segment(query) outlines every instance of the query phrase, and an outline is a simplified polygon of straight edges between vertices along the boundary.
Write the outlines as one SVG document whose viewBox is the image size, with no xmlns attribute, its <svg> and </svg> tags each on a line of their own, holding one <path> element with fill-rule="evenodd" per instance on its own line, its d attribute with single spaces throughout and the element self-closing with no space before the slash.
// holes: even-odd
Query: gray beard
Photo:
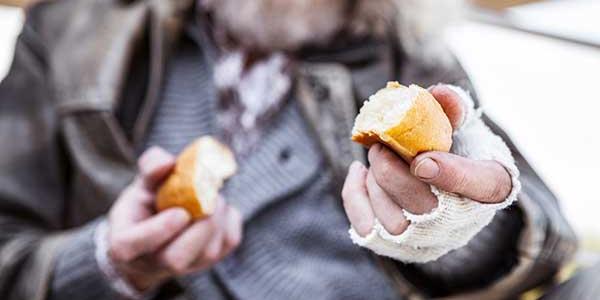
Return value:
<svg viewBox="0 0 600 300">
<path fill-rule="evenodd" d="M 305 45 L 317 45 L 324 44 L 346 25 L 348 0 L 208 0 L 203 3 L 205 8 L 212 13 L 216 27 L 226 32 L 229 37 L 241 48 L 263 51 L 293 51 Z"/>
</svg>

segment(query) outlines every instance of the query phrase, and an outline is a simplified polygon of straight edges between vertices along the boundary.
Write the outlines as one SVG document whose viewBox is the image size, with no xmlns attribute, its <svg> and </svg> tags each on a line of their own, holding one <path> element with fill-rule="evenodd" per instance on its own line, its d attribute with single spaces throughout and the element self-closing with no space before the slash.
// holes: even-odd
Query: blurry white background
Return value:
<svg viewBox="0 0 600 300">
<path fill-rule="evenodd" d="M 14 7 L 0 5 L 0 80 L 4 77 L 10 65 L 12 59 L 14 48 L 14 43 L 17 36 L 21 29 L 23 20 L 23 14 L 21 9 Z"/>
<path fill-rule="evenodd" d="M 556 0 L 535 4 L 522 5 L 504 12 L 504 19 L 509 20 L 511 24 L 529 31 L 542 31 L 548 34 L 579 40 L 585 43 L 597 43 L 598 46 L 585 45 L 499 26 L 472 21 L 465 21 L 448 29 L 447 40 L 471 75 L 487 113 L 507 130 L 533 165 L 561 199 L 567 216 L 580 236 L 585 239 L 600 240 L 600 193 L 596 189 L 600 184 L 600 91 L 600 1 L 588 0 Z M 14 41 L 21 27 L 23 15 L 20 9 L 0 5 L 0 79 L 4 77 L 12 59 Z"/>
</svg>

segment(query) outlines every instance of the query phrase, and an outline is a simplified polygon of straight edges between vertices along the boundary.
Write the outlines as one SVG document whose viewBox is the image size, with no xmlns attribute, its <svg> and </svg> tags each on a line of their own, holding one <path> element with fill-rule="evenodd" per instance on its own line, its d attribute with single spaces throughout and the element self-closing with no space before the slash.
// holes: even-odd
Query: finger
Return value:
<svg viewBox="0 0 600 300">
<path fill-rule="evenodd" d="M 460 96 L 450 88 L 447 86 L 442 84 L 438 84 L 429 88 L 429 90 L 436 100 L 439 102 L 449 119 L 453 129 L 458 128 L 462 123 L 464 119 L 465 111 Z"/>
<path fill-rule="evenodd" d="M 206 266 L 211 266 L 217 263 L 220 259 L 222 255 L 222 251 L 224 247 L 224 228 L 219 228 L 212 237 L 204 251 L 197 257 L 196 257 L 195 261 L 200 263 Z M 191 266 L 194 265 L 193 261 Z"/>
<path fill-rule="evenodd" d="M 395 203 L 377 184 L 372 172 L 368 172 L 366 183 L 371 205 L 377 218 L 388 232 L 394 235 L 398 235 L 404 232 L 410 223 L 405 217 L 402 208 Z"/>
<path fill-rule="evenodd" d="M 480 202 L 489 203 L 497 203 L 505 200 L 512 188 L 512 183 L 509 173 L 498 162 L 489 160 L 485 161 L 473 160 L 449 153 L 439 152 L 427 152 L 416 157 L 411 165 L 411 172 L 425 182 L 432 184 L 446 191 L 459 194 L 463 196 Z"/>
<path fill-rule="evenodd" d="M 155 189 L 159 183 L 163 181 L 172 170 L 175 164 L 175 157 L 160 147 L 154 146 L 144 152 L 138 160 L 138 167 L 140 172 L 141 180 L 150 191 Z"/>
<path fill-rule="evenodd" d="M 113 227 L 109 236 L 111 248 L 110 246 L 111 256 L 119 261 L 130 261 L 145 254 L 156 251 L 183 230 L 190 220 L 190 216 L 185 210 L 178 208 L 172 208 L 164 211 L 146 220 L 116 232 Z"/>
<path fill-rule="evenodd" d="M 362 236 L 369 234 L 373 227 L 374 223 L 374 214 L 370 204 L 365 182 L 367 173 L 367 169 L 359 162 L 355 162 L 350 165 L 349 171 L 342 190 L 342 196 L 344 208 L 351 224 L 358 234 Z"/>
<path fill-rule="evenodd" d="M 116 231 L 120 231 L 128 228 L 141 221 L 150 217 L 153 213 L 152 205 L 154 197 L 150 192 L 138 185 L 132 184 L 123 190 L 123 191 L 109 213 L 109 218 L 112 228 Z"/>
<path fill-rule="evenodd" d="M 231 206 L 227 206 L 225 217 L 226 220 L 221 234 L 209 242 L 209 245 L 203 254 L 198 257 L 194 263 L 189 267 L 190 271 L 194 271 L 206 269 L 217 263 L 232 252 L 238 246 L 241 241 L 242 231 L 242 218 L 240 212 Z"/>
<path fill-rule="evenodd" d="M 206 219 L 207 222 L 200 222 L 211 228 L 210 232 L 201 243 L 194 243 L 193 236 L 185 232 L 159 255 L 160 261 L 166 263 L 166 266 L 177 274 L 183 275 L 191 271 L 196 261 L 205 261 L 207 265 L 212 264 L 213 260 L 217 259 L 220 251 L 223 237 L 223 229 L 225 222 L 226 205 L 224 200 L 219 196 L 217 200 L 216 208 L 214 214 Z"/>
<path fill-rule="evenodd" d="M 225 251 L 229 252 L 238 247 L 241 242 L 242 238 L 242 227 L 243 225 L 241 213 L 235 208 L 231 206 L 228 206 L 227 216 L 227 220 L 225 228 Z"/>
<path fill-rule="evenodd" d="M 437 200 L 431 191 L 429 186 L 413 176 L 410 172 L 409 166 L 399 157 L 393 152 L 380 144 L 374 144 L 369 151 L 369 161 L 371 165 L 370 169 L 377 183 L 391 198 L 395 202 L 401 207 L 414 214 L 422 214 L 430 212 L 437 206 Z"/>
<path fill-rule="evenodd" d="M 217 207 L 213 216 L 211 216 L 216 224 L 217 228 L 211 239 L 203 252 L 196 257 L 195 261 L 200 261 L 207 265 L 211 265 L 215 263 L 219 260 L 221 255 L 221 251 L 224 246 L 225 226 L 227 222 L 227 206 L 224 200 L 219 196 Z"/>
<path fill-rule="evenodd" d="M 197 221 L 182 233 L 162 250 L 157 256 L 160 263 L 171 271 L 176 274 L 182 275 L 186 273 L 188 269 L 200 254 L 204 252 L 211 239 L 219 230 L 219 229 L 213 218 L 208 218 Z"/>
</svg>

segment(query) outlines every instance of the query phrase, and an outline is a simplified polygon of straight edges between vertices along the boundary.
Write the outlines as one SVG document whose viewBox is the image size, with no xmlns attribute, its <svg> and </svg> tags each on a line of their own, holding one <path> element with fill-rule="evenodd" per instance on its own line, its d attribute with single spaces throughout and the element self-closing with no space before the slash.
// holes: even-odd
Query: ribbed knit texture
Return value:
<svg viewBox="0 0 600 300">
<path fill-rule="evenodd" d="M 77 231 L 61 251 L 54 270 L 54 274 L 48 298 L 49 300 L 72 299 L 119 299 L 118 295 L 113 292 L 108 282 L 98 267 L 96 263 L 94 254 L 95 248 L 93 237 L 93 233 L 98 222 L 92 222 Z"/>
<path fill-rule="evenodd" d="M 172 153 L 179 153 L 189 142 L 202 135 L 214 134 L 216 121 L 215 113 L 216 91 L 214 87 L 211 73 L 202 56 L 198 54 L 198 49 L 189 46 L 181 48 L 173 59 L 170 70 L 166 77 L 162 94 L 162 99 L 155 113 L 152 126 L 146 138 L 146 145 L 158 145 Z"/>
</svg>

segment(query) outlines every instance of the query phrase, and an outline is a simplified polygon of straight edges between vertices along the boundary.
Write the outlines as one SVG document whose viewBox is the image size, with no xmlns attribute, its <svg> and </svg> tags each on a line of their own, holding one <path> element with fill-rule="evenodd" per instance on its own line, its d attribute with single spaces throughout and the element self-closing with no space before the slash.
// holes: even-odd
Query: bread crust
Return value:
<svg viewBox="0 0 600 300">
<path fill-rule="evenodd" d="M 233 164 L 231 174 L 221 174 L 224 176 L 223 180 L 233 175 L 236 169 L 235 162 L 233 155 L 229 149 L 211 137 L 207 136 L 198 139 L 184 149 L 178 157 L 173 171 L 160 187 L 158 191 L 155 204 L 158 212 L 173 207 L 179 207 L 183 208 L 190 214 L 193 219 L 199 219 L 211 215 L 216 205 L 206 201 L 216 201 L 216 199 L 200 199 L 195 180 L 198 172 L 206 172 L 210 170 L 198 169 L 198 160 L 200 155 L 203 155 L 200 150 L 202 143 L 216 143 L 219 153 L 223 158 L 219 163 L 224 163 Z M 220 184 L 214 188 L 220 189 Z M 212 205 L 203 205 L 203 203 Z"/>
<path fill-rule="evenodd" d="M 352 136 L 352 140 L 365 146 L 368 147 L 378 142 L 386 145 L 407 161 L 410 161 L 420 153 L 428 151 L 441 151 L 448 152 L 452 144 L 452 128 L 449 120 L 441 106 L 427 90 L 420 88 L 419 92 L 415 99 L 414 103 L 401 120 L 394 126 L 389 128 L 384 132 L 380 134 L 372 131 L 360 131 Z"/>
<path fill-rule="evenodd" d="M 158 212 L 173 207 L 182 207 L 195 219 L 201 218 L 212 213 L 208 211 L 204 211 L 201 205 L 201 201 L 197 197 L 194 181 L 197 163 L 196 162 L 198 153 L 197 149 L 200 141 L 198 140 L 185 148 L 181 154 L 177 158 L 175 167 L 172 173 L 164 182 L 158 191 L 156 199 L 156 207 Z"/>
</svg>

